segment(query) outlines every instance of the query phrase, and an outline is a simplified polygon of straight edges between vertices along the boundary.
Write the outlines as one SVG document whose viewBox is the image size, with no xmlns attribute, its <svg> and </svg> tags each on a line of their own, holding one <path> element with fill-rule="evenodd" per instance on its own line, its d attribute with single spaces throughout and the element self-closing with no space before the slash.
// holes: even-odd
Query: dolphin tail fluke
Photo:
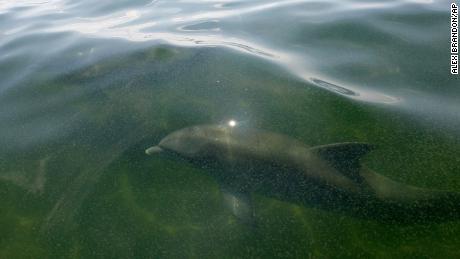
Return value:
<svg viewBox="0 0 460 259">
<path fill-rule="evenodd" d="M 390 208 L 393 212 L 394 217 L 398 216 L 407 219 L 427 220 L 446 219 L 456 219 L 460 218 L 460 193 L 449 191 L 445 191 L 421 188 L 397 182 L 390 179 L 382 175 L 376 173 L 366 167 L 362 167 L 360 173 L 370 190 L 375 196 L 386 208 Z"/>
<path fill-rule="evenodd" d="M 445 192 L 432 190 L 408 185 L 398 182 L 394 181 L 389 178 L 382 175 L 376 173 L 364 166 L 361 169 L 360 174 L 365 180 L 366 183 L 371 189 L 374 193 L 376 197 L 382 200 L 391 201 L 401 203 L 410 203 L 416 201 L 429 200 L 435 198 L 440 194 L 446 193 Z"/>
</svg>

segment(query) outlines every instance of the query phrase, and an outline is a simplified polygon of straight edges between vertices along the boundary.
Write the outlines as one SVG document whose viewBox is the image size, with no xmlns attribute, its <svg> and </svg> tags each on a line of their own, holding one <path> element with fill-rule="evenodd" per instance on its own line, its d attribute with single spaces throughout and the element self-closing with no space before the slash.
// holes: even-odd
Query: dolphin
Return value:
<svg viewBox="0 0 460 259">
<path fill-rule="evenodd" d="M 455 192 L 425 189 L 400 183 L 374 172 L 361 164 L 359 159 L 375 148 L 367 143 L 349 142 L 310 147 L 295 139 L 285 135 L 258 129 L 237 126 L 235 123 L 212 125 L 201 125 L 184 128 L 171 133 L 162 139 L 158 144 L 145 150 L 148 155 L 163 153 L 186 160 L 205 169 L 219 184 L 225 203 L 236 217 L 242 221 L 250 224 L 254 223 L 255 213 L 252 203 L 252 194 L 255 193 L 280 200 L 344 213 L 361 218 L 372 219 L 395 222 L 419 222 L 460 219 L 460 194 Z"/>
</svg>

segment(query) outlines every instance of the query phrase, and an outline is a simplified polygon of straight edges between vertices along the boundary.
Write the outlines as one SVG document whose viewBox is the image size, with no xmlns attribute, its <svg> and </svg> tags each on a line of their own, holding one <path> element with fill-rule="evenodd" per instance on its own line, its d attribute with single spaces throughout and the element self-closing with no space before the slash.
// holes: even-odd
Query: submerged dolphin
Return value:
<svg viewBox="0 0 460 259">
<path fill-rule="evenodd" d="M 360 217 L 394 221 L 420 222 L 427 220 L 444 220 L 460 218 L 460 195 L 453 192 L 423 189 L 399 183 L 376 173 L 359 164 L 359 159 L 373 148 L 366 143 L 342 143 L 313 147 L 309 147 L 290 137 L 276 133 L 231 125 L 202 125 L 182 129 L 171 133 L 161 140 L 159 144 L 146 150 L 146 154 L 167 153 L 186 159 L 207 169 L 220 185 L 226 203 L 237 218 L 252 223 L 254 214 L 250 195 L 255 192 L 271 197 L 308 206 L 314 206 L 325 209 L 344 212 Z"/>
</svg>

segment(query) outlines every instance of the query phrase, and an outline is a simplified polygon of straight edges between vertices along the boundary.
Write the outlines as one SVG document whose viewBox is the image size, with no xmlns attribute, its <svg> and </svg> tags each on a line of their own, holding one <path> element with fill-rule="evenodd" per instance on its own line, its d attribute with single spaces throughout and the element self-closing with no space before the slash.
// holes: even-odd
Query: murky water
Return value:
<svg viewBox="0 0 460 259">
<path fill-rule="evenodd" d="M 246 126 L 285 134 L 312 146 L 351 141 L 370 143 L 378 147 L 363 158 L 362 163 L 379 173 L 399 182 L 427 188 L 460 192 L 460 79 L 450 74 L 449 1 L 322 1 L 294 0 L 272 1 L 193 0 L 171 1 L 37 1 L 0 1 L 0 258 L 340 258 L 349 257 L 452 258 L 460 256 L 460 220 L 404 223 L 384 222 L 282 201 L 257 194 L 253 196 L 257 229 L 243 224 L 222 204 L 222 194 L 216 181 L 202 169 L 184 161 L 146 156 L 144 151 L 172 131 L 196 124 L 222 123 L 232 119 Z"/>
</svg>

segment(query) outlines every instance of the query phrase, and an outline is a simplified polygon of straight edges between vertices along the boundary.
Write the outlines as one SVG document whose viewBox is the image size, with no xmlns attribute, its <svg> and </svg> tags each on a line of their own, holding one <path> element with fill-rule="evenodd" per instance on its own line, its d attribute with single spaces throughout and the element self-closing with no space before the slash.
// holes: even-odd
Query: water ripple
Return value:
<svg viewBox="0 0 460 259">
<path fill-rule="evenodd" d="M 344 20 L 351 19 L 357 14 L 357 10 L 365 10 L 367 15 L 387 9 L 394 9 L 406 5 L 432 5 L 431 1 L 379 1 L 373 2 L 351 1 L 339 2 L 331 0 L 321 2 L 313 0 L 256 1 L 252 2 L 234 1 L 198 1 L 192 0 L 166 1 L 154 0 L 116 6 L 101 2 L 96 4 L 90 1 L 81 1 L 75 4 L 70 1 L 48 0 L 50 1 L 1 1 L 0 13 L 8 13 L 14 10 L 16 24 L 23 24 L 19 27 L 7 28 L 0 32 L 6 37 L 24 37 L 28 30 L 35 23 L 45 16 L 53 15 L 54 22 L 35 30 L 42 34 L 76 32 L 90 37 L 107 39 L 117 38 L 135 42 L 159 42 L 188 47 L 200 46 L 225 47 L 261 58 L 278 65 L 307 83 L 354 100 L 379 103 L 394 103 L 400 100 L 375 85 L 362 85 L 357 79 L 350 83 L 330 83 L 345 81 L 339 77 L 329 74 L 327 70 L 317 67 L 323 61 L 309 47 L 313 40 L 304 39 L 301 45 L 288 39 L 280 39 L 279 35 L 285 27 L 300 22 L 305 30 L 318 30 L 318 22 L 325 24 L 340 17 Z M 372 26 L 376 34 L 385 33 L 386 27 Z M 270 33 L 270 26 L 277 26 L 276 33 Z M 278 22 L 276 17 L 285 17 L 286 21 Z M 356 51 L 355 59 L 364 51 Z M 286 16 L 287 9 L 293 18 Z M 373 58 L 362 54 L 363 58 Z M 265 24 L 262 28 L 259 24 Z M 338 64 L 342 60 L 337 59 Z M 106 9 L 105 13 L 99 14 Z"/>
<path fill-rule="evenodd" d="M 359 96 L 359 94 L 355 92 L 344 87 L 340 86 L 324 81 L 320 79 L 312 78 L 312 82 L 318 86 L 334 92 L 336 92 L 343 95 L 352 96 Z"/>
</svg>

